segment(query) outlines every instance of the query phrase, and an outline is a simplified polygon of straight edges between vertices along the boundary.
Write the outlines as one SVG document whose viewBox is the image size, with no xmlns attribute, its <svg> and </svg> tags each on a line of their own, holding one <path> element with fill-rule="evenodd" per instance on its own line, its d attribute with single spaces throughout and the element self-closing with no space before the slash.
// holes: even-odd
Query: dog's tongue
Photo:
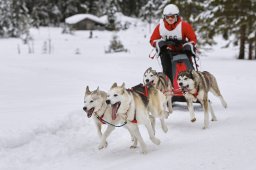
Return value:
<svg viewBox="0 0 256 170">
<path fill-rule="evenodd" d="M 113 104 L 112 107 L 112 120 L 115 120 L 117 116 L 115 115 L 117 114 L 118 106 L 120 104 L 117 103 L 115 104 Z"/>
<path fill-rule="evenodd" d="M 87 117 L 90 118 L 92 116 L 94 109 L 95 108 L 91 108 L 91 109 L 87 111 Z"/>
</svg>

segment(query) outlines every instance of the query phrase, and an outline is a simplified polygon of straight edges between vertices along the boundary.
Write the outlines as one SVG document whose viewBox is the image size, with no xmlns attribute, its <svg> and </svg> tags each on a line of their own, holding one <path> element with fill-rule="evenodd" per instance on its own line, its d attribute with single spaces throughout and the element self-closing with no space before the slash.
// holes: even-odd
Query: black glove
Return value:
<svg viewBox="0 0 256 170">
<path fill-rule="evenodd" d="M 183 45 L 183 50 L 187 55 L 194 56 L 196 55 L 195 51 L 196 49 L 194 44 L 190 42 L 186 43 Z"/>
</svg>

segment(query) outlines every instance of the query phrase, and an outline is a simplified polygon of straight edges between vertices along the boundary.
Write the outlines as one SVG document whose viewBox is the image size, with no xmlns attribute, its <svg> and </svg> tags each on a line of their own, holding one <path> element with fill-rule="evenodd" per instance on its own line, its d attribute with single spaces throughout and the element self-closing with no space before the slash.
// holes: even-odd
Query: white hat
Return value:
<svg viewBox="0 0 256 170">
<path fill-rule="evenodd" d="M 164 8 L 163 13 L 164 16 L 179 15 L 179 10 L 177 6 L 173 4 L 170 4 L 168 5 Z"/>
</svg>

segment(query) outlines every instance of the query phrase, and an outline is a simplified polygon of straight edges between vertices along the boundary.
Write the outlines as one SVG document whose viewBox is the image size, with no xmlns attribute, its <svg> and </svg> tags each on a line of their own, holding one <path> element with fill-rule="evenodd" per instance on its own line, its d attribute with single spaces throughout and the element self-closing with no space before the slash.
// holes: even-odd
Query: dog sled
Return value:
<svg viewBox="0 0 256 170">
<path fill-rule="evenodd" d="M 172 103 L 177 102 L 186 102 L 186 100 L 177 82 L 178 74 L 183 71 L 192 70 L 198 70 L 198 66 L 196 62 L 196 57 L 195 52 L 193 55 L 190 50 L 189 52 L 187 49 L 183 49 L 181 52 L 177 53 L 170 50 L 168 50 L 168 55 L 171 59 L 171 66 L 172 64 L 171 71 L 171 77 L 169 77 L 172 83 L 173 87 L 173 92 Z M 189 42 L 182 40 L 167 40 L 160 44 L 159 49 L 161 54 L 161 48 L 170 45 L 174 46 L 179 47 Z"/>
</svg>

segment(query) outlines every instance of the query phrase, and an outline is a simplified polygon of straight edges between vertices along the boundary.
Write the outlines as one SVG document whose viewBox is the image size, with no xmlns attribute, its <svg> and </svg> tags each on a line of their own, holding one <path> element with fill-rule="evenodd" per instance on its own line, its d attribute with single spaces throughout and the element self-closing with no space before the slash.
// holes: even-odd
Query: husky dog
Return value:
<svg viewBox="0 0 256 170">
<path fill-rule="evenodd" d="M 90 118 L 93 114 L 93 118 L 96 124 L 98 134 L 100 139 L 100 143 L 98 147 L 100 149 L 107 147 L 107 144 L 106 139 L 115 128 L 114 124 L 115 125 L 122 123 L 120 117 L 118 116 L 113 120 L 111 115 L 112 110 L 110 106 L 106 104 L 107 95 L 105 91 L 100 91 L 99 88 L 91 92 L 88 87 L 87 85 L 84 100 L 84 105 L 83 110 L 87 113 L 87 117 Z M 109 122 L 113 125 L 108 124 L 106 131 L 102 134 L 101 130 L 102 126 L 105 122 Z"/>
<path fill-rule="evenodd" d="M 193 71 L 184 71 L 179 73 L 178 78 L 178 84 L 182 90 L 183 94 L 187 101 L 188 107 L 190 113 L 191 119 L 192 122 L 196 121 L 193 105 L 192 103 L 198 100 L 202 105 L 203 106 L 204 114 L 204 125 L 203 129 L 208 128 L 209 124 L 209 115 L 208 110 L 210 109 L 211 114 L 212 118 L 212 122 L 217 120 L 211 105 L 210 100 L 208 100 L 208 92 L 211 91 L 215 96 L 219 97 L 224 108 L 227 108 L 227 104 L 220 92 L 216 79 L 212 74 L 206 71 L 202 72 L 191 70 Z"/>
<path fill-rule="evenodd" d="M 155 137 L 154 131 L 151 123 L 149 114 L 148 109 L 150 104 L 152 114 L 156 117 L 160 117 L 164 119 L 166 112 L 164 111 L 164 107 L 160 102 L 165 100 L 165 96 L 158 90 L 153 87 L 148 90 L 149 101 L 144 101 L 142 97 L 137 91 L 129 90 L 125 89 L 125 85 L 123 82 L 122 86 L 118 86 L 115 82 L 107 94 L 107 98 L 106 103 L 111 104 L 112 110 L 112 119 L 119 116 L 123 121 L 127 121 L 126 125 L 132 134 L 138 141 L 141 147 L 142 154 L 147 152 L 146 146 L 138 128 L 138 124 L 144 124 L 147 130 L 151 140 L 154 144 L 159 145 L 161 141 Z M 135 145 L 131 147 L 137 147 Z"/>
<path fill-rule="evenodd" d="M 173 109 L 172 108 L 172 84 L 168 76 L 161 72 L 157 72 L 150 67 L 144 72 L 143 81 L 144 85 L 148 85 L 151 84 L 156 88 L 166 95 L 168 108 L 169 113 L 172 113 Z"/>
</svg>

